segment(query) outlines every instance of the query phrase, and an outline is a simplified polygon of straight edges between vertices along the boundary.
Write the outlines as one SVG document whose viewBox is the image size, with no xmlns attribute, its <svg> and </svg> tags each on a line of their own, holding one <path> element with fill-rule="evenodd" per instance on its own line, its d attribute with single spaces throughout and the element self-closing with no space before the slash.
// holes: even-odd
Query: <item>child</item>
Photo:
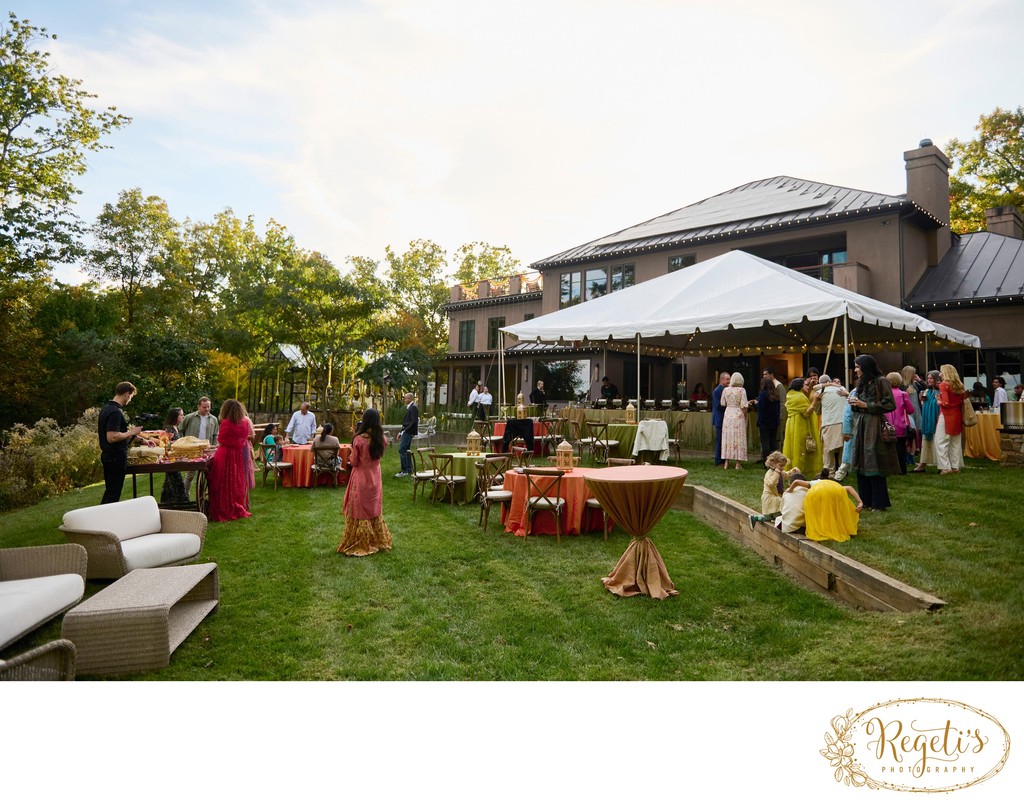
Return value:
<svg viewBox="0 0 1024 807">
<path fill-rule="evenodd" d="M 758 522 L 773 523 L 782 510 L 782 494 L 785 487 L 787 476 L 784 470 L 789 461 L 787 457 L 782 452 L 774 451 L 766 458 L 765 465 L 768 470 L 764 477 L 761 501 L 761 515 L 749 514 L 750 529 Z"/>
</svg>

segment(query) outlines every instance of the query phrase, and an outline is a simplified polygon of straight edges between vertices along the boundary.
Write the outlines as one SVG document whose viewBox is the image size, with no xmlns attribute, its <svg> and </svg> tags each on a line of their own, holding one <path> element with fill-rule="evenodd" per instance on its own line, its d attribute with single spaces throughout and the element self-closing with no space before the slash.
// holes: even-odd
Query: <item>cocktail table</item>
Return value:
<svg viewBox="0 0 1024 807">
<path fill-rule="evenodd" d="M 77 672 L 82 673 L 119 673 L 143 671 L 167 667 L 172 653 L 209 613 L 217 609 L 219 602 L 219 581 L 216 563 L 134 570 L 67 613 L 63 620 L 62 637 L 74 643 L 77 651 Z"/>
</svg>

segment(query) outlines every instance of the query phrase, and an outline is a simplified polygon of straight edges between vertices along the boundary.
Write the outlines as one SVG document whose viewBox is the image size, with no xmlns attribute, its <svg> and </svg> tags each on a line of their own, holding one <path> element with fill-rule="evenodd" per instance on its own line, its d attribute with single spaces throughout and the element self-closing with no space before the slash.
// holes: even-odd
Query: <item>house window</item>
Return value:
<svg viewBox="0 0 1024 807">
<path fill-rule="evenodd" d="M 506 317 L 488 318 L 488 350 L 497 350 L 499 342 L 499 329 L 505 326 L 506 322 Z"/>
<path fill-rule="evenodd" d="M 585 299 L 589 300 L 598 298 L 608 293 L 608 276 L 606 268 L 599 268 L 586 270 L 586 278 L 584 286 Z"/>
<path fill-rule="evenodd" d="M 611 283 L 611 291 L 616 291 L 635 285 L 635 268 L 633 264 L 625 264 L 611 267 L 610 271 Z"/>
<path fill-rule="evenodd" d="M 668 272 L 671 273 L 680 269 L 694 265 L 696 262 L 696 254 L 685 254 L 687 255 L 671 256 L 668 260 Z"/>
<path fill-rule="evenodd" d="M 560 308 L 564 308 L 581 302 L 581 287 L 582 273 L 578 272 L 564 273 L 560 275 Z"/>
<path fill-rule="evenodd" d="M 535 316 L 535 314 L 531 312 L 532 313 L 526 313 L 523 318 L 523 321 L 532 320 Z"/>
<path fill-rule="evenodd" d="M 474 350 L 475 338 L 475 320 L 466 320 L 459 323 L 459 352 L 471 352 Z"/>
</svg>

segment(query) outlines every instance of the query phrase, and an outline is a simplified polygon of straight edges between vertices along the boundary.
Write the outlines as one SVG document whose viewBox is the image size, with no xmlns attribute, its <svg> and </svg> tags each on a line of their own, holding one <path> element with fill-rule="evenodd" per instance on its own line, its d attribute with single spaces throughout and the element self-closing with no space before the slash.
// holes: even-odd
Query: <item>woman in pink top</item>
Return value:
<svg viewBox="0 0 1024 807">
<path fill-rule="evenodd" d="M 392 548 L 392 537 L 382 517 L 382 480 L 380 462 L 388 442 L 382 429 L 378 410 L 366 409 L 353 437 L 350 457 L 351 471 L 346 490 L 343 507 L 345 518 L 344 534 L 337 552 L 353 556 L 364 556 Z"/>
<path fill-rule="evenodd" d="M 908 422 L 908 416 L 914 415 L 914 407 L 907 392 L 902 389 L 903 383 L 902 375 L 897 372 L 889 372 L 886 377 L 890 384 L 896 405 L 893 411 L 884 413 L 884 416 L 895 429 L 897 456 L 901 476 L 907 474 L 906 449 Z"/>
</svg>

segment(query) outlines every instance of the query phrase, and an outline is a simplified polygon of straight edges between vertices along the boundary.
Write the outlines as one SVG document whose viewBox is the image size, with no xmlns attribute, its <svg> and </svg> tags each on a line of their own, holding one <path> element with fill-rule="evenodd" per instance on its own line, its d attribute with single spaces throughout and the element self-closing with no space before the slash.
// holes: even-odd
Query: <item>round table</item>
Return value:
<svg viewBox="0 0 1024 807">
<path fill-rule="evenodd" d="M 312 445 L 287 444 L 282 447 L 282 461 L 292 465 L 291 469 L 282 475 L 281 479 L 283 487 L 313 487 L 312 462 Z M 351 452 L 351 444 L 340 444 L 339 449 L 339 456 L 342 462 L 342 467 L 347 462 Z M 320 477 L 326 481 L 326 477 Z"/>
<path fill-rule="evenodd" d="M 566 500 L 561 533 L 565 535 L 574 535 L 603 530 L 602 514 L 595 509 L 586 509 L 586 500 L 591 497 L 591 490 L 579 468 L 563 475 L 560 481 L 557 496 Z M 526 476 L 515 469 L 511 469 L 504 476 L 504 489 L 513 492 L 513 500 L 502 507 L 502 521 L 506 530 L 520 537 L 525 537 L 526 505 L 528 489 Z M 541 510 L 537 512 L 531 522 L 531 534 L 557 534 L 553 513 Z"/>
<path fill-rule="evenodd" d="M 484 460 L 485 454 L 470 454 L 463 452 L 451 453 L 452 459 L 452 474 L 458 476 L 465 476 L 466 480 L 462 490 L 461 502 L 466 503 L 472 502 L 477 492 L 478 480 L 478 470 L 475 464 Z"/>
<path fill-rule="evenodd" d="M 988 413 L 976 413 L 978 423 L 974 426 L 965 428 L 963 434 L 963 450 L 964 456 L 974 458 L 985 458 L 995 461 L 1001 461 L 1001 449 L 999 428 L 1001 428 L 1000 415 L 997 411 Z"/>
<path fill-rule="evenodd" d="M 660 554 L 648 535 L 674 501 L 685 483 L 688 474 L 687 470 L 669 466 L 619 466 L 601 469 L 587 469 L 583 475 L 591 490 L 611 519 L 621 526 L 633 539 L 610 575 L 601 579 L 608 590 L 620 596 L 647 595 L 657 599 L 664 599 L 677 594 Z"/>
</svg>

